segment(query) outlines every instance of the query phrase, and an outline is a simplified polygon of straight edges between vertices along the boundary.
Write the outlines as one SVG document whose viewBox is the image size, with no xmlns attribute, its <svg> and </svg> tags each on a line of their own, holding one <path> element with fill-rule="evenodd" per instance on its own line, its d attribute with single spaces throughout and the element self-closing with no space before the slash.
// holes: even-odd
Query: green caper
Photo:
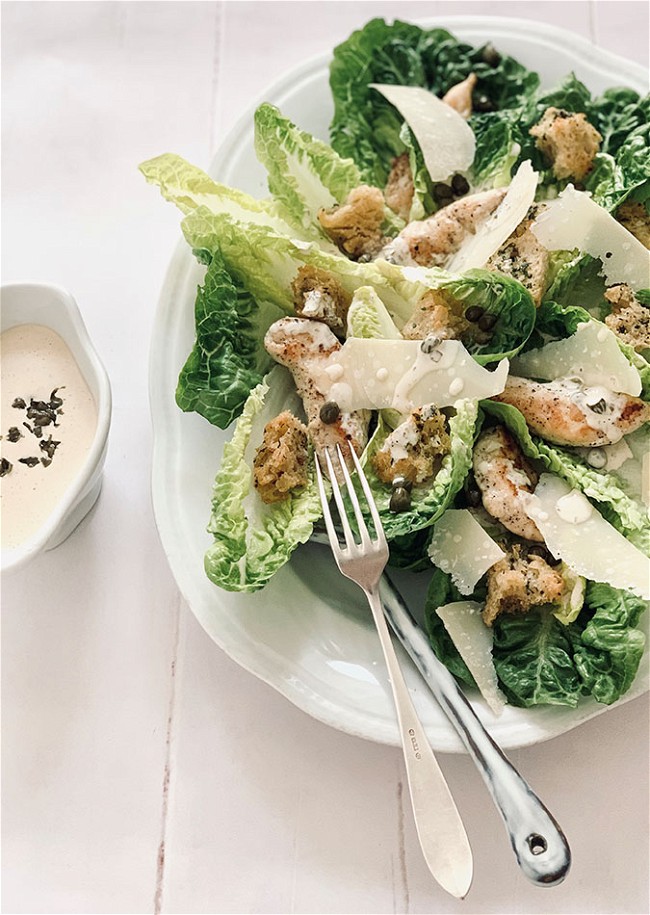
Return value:
<svg viewBox="0 0 650 915">
<path fill-rule="evenodd" d="M 501 56 L 492 43 L 488 43 L 484 48 L 482 52 L 482 59 L 489 67 L 498 67 L 501 61 Z"/>
<path fill-rule="evenodd" d="M 462 196 L 468 193 L 470 186 L 466 178 L 460 174 L 455 174 L 452 179 L 451 184 L 452 190 L 456 196 Z"/>
<path fill-rule="evenodd" d="M 389 504 L 389 508 L 391 512 L 396 513 L 404 512 L 409 510 L 411 505 L 411 498 L 410 494 L 406 488 L 400 487 L 393 490 Z"/>
<path fill-rule="evenodd" d="M 469 322 L 474 323 L 478 322 L 482 318 L 484 314 L 484 310 L 482 307 L 474 305 L 475 306 L 469 306 L 465 311 L 465 317 Z"/>
<path fill-rule="evenodd" d="M 441 203 L 451 201 L 454 195 L 452 188 L 449 185 L 439 182 L 433 185 L 433 194 L 436 200 Z"/>
<path fill-rule="evenodd" d="M 496 315 L 492 313 L 484 313 L 482 317 L 478 321 L 479 329 L 485 332 L 488 332 L 493 329 L 498 319 Z"/>
<path fill-rule="evenodd" d="M 409 493 L 412 488 L 412 482 L 406 477 L 402 475 L 397 475 L 399 476 L 394 477 L 391 484 L 393 489 L 406 489 Z"/>
<path fill-rule="evenodd" d="M 335 401 L 328 401 L 321 407 L 319 415 L 322 422 L 329 425 L 334 423 L 340 418 L 340 407 Z"/>
</svg>

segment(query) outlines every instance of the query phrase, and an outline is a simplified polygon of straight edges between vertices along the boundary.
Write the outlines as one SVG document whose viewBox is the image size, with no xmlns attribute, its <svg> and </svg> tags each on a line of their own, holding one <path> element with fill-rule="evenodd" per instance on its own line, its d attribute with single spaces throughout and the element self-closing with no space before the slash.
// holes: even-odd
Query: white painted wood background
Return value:
<svg viewBox="0 0 650 915">
<path fill-rule="evenodd" d="M 3 282 L 26 280 L 58 283 L 72 290 L 113 381 L 114 414 L 104 487 L 98 506 L 66 543 L 2 584 L 3 780 L 2 911 L 6 913 L 648 913 L 648 702 L 643 698 L 613 710 L 566 736 L 510 756 L 555 814 L 571 839 L 574 869 L 561 887 L 546 891 L 529 886 L 517 869 L 500 822 L 469 759 L 447 755 L 440 760 L 465 819 L 475 854 L 475 881 L 466 902 L 453 901 L 432 882 L 421 859 L 405 793 L 401 751 L 370 744 L 324 727 L 237 667 L 212 644 L 181 600 L 158 541 L 149 495 L 151 437 L 147 393 L 148 345 L 160 283 L 179 234 L 176 212 L 162 204 L 136 171 L 137 162 L 169 149 L 204 167 L 241 110 L 287 68 L 332 46 L 373 15 L 407 18 L 467 13 L 516 16 L 555 24 L 647 65 L 648 9 L 646 2 L 405 2 L 2 3 Z"/>
</svg>

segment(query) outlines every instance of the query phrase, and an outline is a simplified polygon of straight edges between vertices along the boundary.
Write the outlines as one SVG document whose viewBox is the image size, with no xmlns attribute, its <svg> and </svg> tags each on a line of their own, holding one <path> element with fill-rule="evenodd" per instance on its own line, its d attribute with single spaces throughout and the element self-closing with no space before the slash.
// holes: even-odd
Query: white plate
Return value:
<svg viewBox="0 0 650 915">
<path fill-rule="evenodd" d="M 186 601 L 211 638 L 237 663 L 272 686 L 310 715 L 336 728 L 377 742 L 398 745 L 399 740 L 392 700 L 379 644 L 361 591 L 338 575 L 326 547 L 301 546 L 263 592 L 251 595 L 230 594 L 215 587 L 203 572 L 203 555 L 211 540 L 206 531 L 213 482 L 223 444 L 229 436 L 195 414 L 182 414 L 173 401 L 177 377 L 193 343 L 193 302 L 203 272 L 184 243 L 180 243 L 167 273 L 158 308 L 150 356 L 150 395 L 154 429 L 153 496 L 157 525 L 173 573 Z M 574 35 L 541 24 L 501 18 L 449 17 L 422 24 L 441 25 L 474 45 L 488 40 L 541 74 L 544 86 L 554 85 L 572 70 L 597 94 L 612 85 L 628 85 L 643 93 L 646 76 L 641 67 L 600 50 Z M 310 60 L 278 81 L 245 113 L 217 153 L 209 172 L 221 181 L 259 196 L 267 196 L 265 173 L 255 158 L 253 143 L 253 111 L 262 100 L 276 104 L 302 128 L 326 140 L 333 107 L 328 85 L 329 54 Z M 527 710 L 510 707 L 496 720 L 479 697 L 472 697 L 473 706 L 496 740 L 505 748 L 529 745 L 560 734 L 605 711 L 606 707 L 585 699 L 577 708 L 543 707 Z M 400 645 L 405 676 L 434 749 L 462 753 L 462 745 Z M 409 596 L 416 616 L 421 607 L 427 576 L 410 576 Z M 648 688 L 648 653 L 634 685 L 621 702 L 637 697 Z"/>
</svg>

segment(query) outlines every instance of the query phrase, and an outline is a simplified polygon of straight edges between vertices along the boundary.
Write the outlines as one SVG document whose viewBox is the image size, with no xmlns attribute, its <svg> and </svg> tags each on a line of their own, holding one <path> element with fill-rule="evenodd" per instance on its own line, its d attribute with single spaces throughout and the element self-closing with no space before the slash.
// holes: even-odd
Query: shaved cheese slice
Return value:
<svg viewBox="0 0 650 915">
<path fill-rule="evenodd" d="M 471 594 L 479 580 L 492 565 L 504 558 L 505 554 L 494 540 L 490 537 L 471 513 L 465 509 L 459 510 L 447 510 L 435 525 L 428 553 L 433 563 L 450 576 L 462 595 Z"/>
<path fill-rule="evenodd" d="M 436 610 L 460 655 L 473 677 L 483 697 L 496 716 L 500 715 L 506 702 L 505 696 L 499 688 L 492 655 L 493 635 L 492 629 L 485 625 L 481 616 L 481 605 L 472 601 L 462 601 L 444 605 Z"/>
<path fill-rule="evenodd" d="M 565 376 L 577 376 L 586 385 L 600 385 L 616 392 L 639 396 L 642 389 L 641 377 L 637 369 L 631 364 L 619 347 L 616 336 L 610 329 L 596 321 L 583 322 L 571 337 L 546 344 L 542 347 L 519 355 L 512 362 L 512 371 L 515 375 L 551 381 Z"/>
<path fill-rule="evenodd" d="M 650 560 L 600 515 L 581 492 L 574 490 L 563 480 L 553 474 L 542 474 L 534 494 L 521 494 L 526 513 L 536 524 L 553 556 L 564 561 L 573 571 L 592 581 L 607 583 L 616 588 L 631 591 L 646 599 L 650 599 Z"/>
<path fill-rule="evenodd" d="M 448 272 L 460 274 L 470 269 L 482 267 L 510 236 L 525 218 L 534 201 L 538 178 L 529 161 L 524 161 L 520 166 L 512 181 L 504 198 L 496 210 L 477 231 L 475 235 L 470 235 L 454 255 L 447 266 Z"/>
<path fill-rule="evenodd" d="M 474 133 L 462 116 L 428 90 L 420 87 L 377 84 L 370 84 L 371 88 L 376 89 L 396 108 L 408 124 L 419 143 L 430 178 L 433 182 L 445 181 L 455 173 L 468 171 L 474 160 L 476 144 Z"/>
<path fill-rule="evenodd" d="M 588 193 L 577 191 L 571 184 L 554 200 L 547 202 L 543 210 L 531 224 L 531 230 L 543 246 L 550 250 L 570 250 L 577 248 L 602 261 L 602 272 L 608 286 L 624 282 L 634 290 L 650 287 L 650 251 L 605 210 L 593 201 Z"/>
<path fill-rule="evenodd" d="M 316 368 L 313 376 L 316 387 L 327 399 L 335 401 L 344 412 L 362 409 L 395 409 L 405 414 L 419 406 L 433 403 L 440 407 L 454 405 L 460 400 L 476 400 L 488 398 L 504 390 L 509 366 L 507 359 L 501 361 L 495 371 L 491 372 L 478 364 L 458 340 L 444 340 L 429 348 L 428 341 L 348 338 L 342 347 Z"/>
</svg>

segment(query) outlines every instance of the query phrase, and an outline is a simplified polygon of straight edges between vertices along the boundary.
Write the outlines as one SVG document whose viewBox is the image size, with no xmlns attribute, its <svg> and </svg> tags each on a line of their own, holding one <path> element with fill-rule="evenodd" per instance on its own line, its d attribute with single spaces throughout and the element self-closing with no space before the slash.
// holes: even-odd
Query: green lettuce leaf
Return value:
<svg viewBox="0 0 650 915">
<path fill-rule="evenodd" d="M 401 339 L 401 335 L 380 298 L 371 286 L 363 286 L 356 290 L 349 308 L 347 318 L 347 336 L 366 339 Z"/>
<path fill-rule="evenodd" d="M 199 288 L 195 303 L 195 317 L 196 339 L 191 352 L 180 373 L 176 390 L 176 402 L 182 411 L 195 411 L 220 428 L 226 428 L 239 415 L 250 392 L 262 379 L 273 363 L 263 346 L 264 335 L 270 324 L 282 316 L 282 312 L 274 305 L 256 299 L 229 274 L 218 247 L 214 252 L 203 283 Z"/>
<path fill-rule="evenodd" d="M 458 651 L 443 622 L 436 612 L 438 608 L 449 603 L 467 599 L 457 590 L 450 577 L 439 568 L 435 568 L 430 581 L 425 602 L 424 620 L 425 628 L 435 655 L 459 681 L 471 687 L 477 687 L 474 678 Z"/>
<path fill-rule="evenodd" d="M 616 473 L 595 469 L 585 464 L 579 456 L 566 449 L 551 444 L 531 435 L 521 411 L 510 405 L 486 400 L 481 402 L 482 409 L 510 429 L 517 439 L 526 456 L 543 464 L 544 468 L 564 479 L 573 487 L 581 491 L 590 499 L 598 503 L 601 513 L 636 546 L 650 556 L 650 522 L 646 508 L 625 492 L 625 483 Z"/>
<path fill-rule="evenodd" d="M 418 301 L 431 285 L 447 275 L 434 268 L 417 272 L 380 260 L 368 262 L 357 262 L 318 247 L 278 233 L 265 226 L 242 223 L 232 220 L 227 215 L 214 213 L 201 206 L 183 220 L 182 227 L 186 240 L 200 257 L 209 256 L 216 248 L 220 248 L 229 271 L 256 299 L 272 303 L 287 313 L 294 312 L 290 285 L 301 265 L 311 265 L 334 273 L 343 287 L 352 295 L 360 286 L 372 286 L 394 318 L 403 323 L 410 317 Z"/>
<path fill-rule="evenodd" d="M 471 467 L 473 443 L 477 433 L 478 407 L 477 402 L 461 401 L 454 416 L 449 419 L 449 431 L 451 442 L 451 450 L 443 459 L 440 469 L 432 481 L 413 487 L 411 495 L 411 508 L 407 511 L 396 513 L 391 512 L 389 506 L 392 490 L 390 486 L 380 481 L 373 471 L 371 458 L 380 449 L 391 430 L 380 415 L 377 427 L 362 456 L 361 461 L 381 517 L 387 539 L 391 541 L 396 537 L 400 537 L 431 526 L 449 506 L 461 488 Z"/>
<path fill-rule="evenodd" d="M 540 79 L 512 58 L 502 53 L 496 66 L 488 64 L 483 58 L 485 46 L 477 48 L 459 41 L 449 32 L 441 28 L 427 29 L 397 20 L 390 23 L 376 17 L 335 48 L 330 70 L 330 82 L 335 109 L 330 131 L 333 147 L 341 154 L 355 159 L 366 181 L 380 187 L 385 186 L 392 159 L 406 150 L 401 131 L 403 121 L 394 108 L 377 92 L 369 88 L 371 83 L 418 86 L 427 88 L 439 97 L 474 71 L 478 78 L 476 95 L 487 95 L 496 108 L 509 108 L 519 105 L 535 91 Z"/>
<path fill-rule="evenodd" d="M 253 389 L 236 424 L 232 440 L 225 445 L 221 464 L 214 484 L 211 516 L 208 529 L 215 539 L 205 556 L 205 570 L 210 580 L 225 590 L 250 592 L 260 590 L 289 558 L 295 548 L 309 539 L 315 521 L 323 515 L 312 462 L 308 485 L 284 501 L 268 505 L 261 500 L 254 488 L 252 472 L 252 462 L 257 448 L 262 443 L 264 425 L 285 409 L 291 408 L 296 395 L 290 372 L 277 365 L 260 385 Z"/>
<path fill-rule="evenodd" d="M 203 171 L 177 155 L 168 153 L 142 163 L 139 168 L 148 183 L 158 186 L 163 197 L 178 207 L 185 216 L 202 206 L 214 213 L 228 214 L 232 219 L 250 223 L 270 226 L 280 233 L 296 234 L 294 227 L 282 218 L 275 203 L 269 200 L 259 200 L 241 191 L 217 182 Z"/>
<path fill-rule="evenodd" d="M 331 146 L 300 129 L 271 104 L 264 103 L 255 111 L 255 147 L 258 159 L 267 168 L 269 189 L 283 218 L 306 236 L 323 240 L 327 237 L 320 227 L 317 216 L 320 209 L 342 203 L 353 189 L 363 183 L 359 170 L 352 158 L 342 158 Z M 386 229 L 392 229 L 394 235 L 404 224 L 388 208 L 386 214 Z"/>
<path fill-rule="evenodd" d="M 636 675 L 645 648 L 645 635 L 636 627 L 647 606 L 646 602 L 628 592 L 617 590 L 605 584 L 589 582 L 586 601 L 589 614 L 588 620 L 579 633 L 579 638 L 574 637 L 574 660 L 585 689 L 601 703 L 612 704 L 629 689 Z"/>
</svg>

